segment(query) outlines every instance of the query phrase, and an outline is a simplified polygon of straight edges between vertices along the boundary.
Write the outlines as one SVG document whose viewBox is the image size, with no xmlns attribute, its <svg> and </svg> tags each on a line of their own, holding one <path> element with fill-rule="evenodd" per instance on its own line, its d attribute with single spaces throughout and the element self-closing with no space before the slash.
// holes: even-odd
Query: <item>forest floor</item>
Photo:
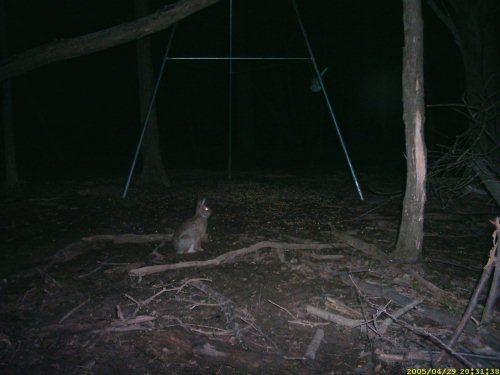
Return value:
<svg viewBox="0 0 500 375">
<path fill-rule="evenodd" d="M 401 178 L 361 175 L 361 185 L 365 191 L 365 201 L 360 201 L 348 174 L 323 174 L 295 176 L 277 172 L 236 174 L 230 182 L 223 175 L 201 171 L 172 173 L 173 188 L 151 191 L 134 184 L 126 199 L 122 199 L 122 180 L 63 181 L 27 186 L 22 193 L 1 196 L 0 213 L 0 374 L 242 374 L 246 373 L 279 374 L 406 374 L 415 367 L 431 367 L 441 349 L 434 338 L 447 342 L 464 310 L 492 247 L 492 220 L 499 212 L 487 197 L 468 195 L 445 209 L 430 197 L 426 208 L 423 262 L 409 267 L 390 262 L 401 214 L 401 195 L 379 195 L 372 191 L 394 191 L 401 187 Z M 159 247 L 161 234 L 167 240 L 179 223 L 193 214 L 195 201 L 204 196 L 214 213 L 208 222 L 210 241 L 204 245 L 205 252 L 177 256 L 169 240 Z M 469 326 L 456 351 L 495 355 L 500 315 L 495 314 L 489 345 Z M 247 249 L 217 265 L 209 260 L 238 249 Z M 157 273 L 140 272 L 145 266 L 171 264 Z M 456 358 L 450 357 L 448 367 L 463 366 Z M 388 314 L 398 314 L 399 320 L 408 323 L 394 324 Z M 398 309 L 413 302 L 412 309 L 404 313 Z M 486 366 L 500 368 L 500 362 L 490 361 Z M 480 320 L 480 308 L 473 315 Z"/>
</svg>

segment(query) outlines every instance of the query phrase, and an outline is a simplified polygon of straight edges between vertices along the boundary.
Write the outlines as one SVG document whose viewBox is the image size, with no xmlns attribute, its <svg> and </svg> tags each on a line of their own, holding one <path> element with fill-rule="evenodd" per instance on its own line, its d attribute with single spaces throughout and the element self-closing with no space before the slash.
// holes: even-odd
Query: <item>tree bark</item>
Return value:
<svg viewBox="0 0 500 375">
<path fill-rule="evenodd" d="M 4 60 L 0 65 L 0 81 L 23 74 L 38 67 L 58 61 L 65 60 L 92 53 L 135 40 L 167 28 L 182 19 L 221 0 L 180 0 L 173 5 L 166 7 L 146 17 L 76 38 L 59 40 L 29 50 Z"/>
<path fill-rule="evenodd" d="M 156 103 L 153 103 L 142 146 L 142 171 L 140 180 L 143 184 L 163 186 L 168 187 L 170 184 L 163 165 L 159 136 L 158 119 L 156 107 Z M 136 51 L 137 55 L 137 63 L 139 86 L 139 98 L 141 126 L 144 124 L 154 88 L 155 80 L 154 81 L 151 47 L 151 37 L 147 36 L 137 41 Z M 148 0 L 134 0 L 135 13 L 136 17 L 141 17 L 149 13 Z"/>
<path fill-rule="evenodd" d="M 426 198 L 426 150 L 424 138 L 424 126 L 425 116 L 423 70 L 423 26 L 421 4 L 421 0 L 403 0 L 404 39 L 405 43 L 403 53 L 403 116 L 405 127 L 407 170 L 406 189 L 403 204 L 402 218 L 396 247 L 394 254 L 395 258 L 407 262 L 414 262 L 420 258 L 423 240 L 424 207 Z"/>
</svg>

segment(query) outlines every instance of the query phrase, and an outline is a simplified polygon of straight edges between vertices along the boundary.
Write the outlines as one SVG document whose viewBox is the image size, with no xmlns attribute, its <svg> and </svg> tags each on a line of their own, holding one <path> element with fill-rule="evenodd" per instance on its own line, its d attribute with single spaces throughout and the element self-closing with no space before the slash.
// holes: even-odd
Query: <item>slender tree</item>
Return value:
<svg viewBox="0 0 500 375">
<path fill-rule="evenodd" d="M 425 109 L 424 102 L 423 57 L 423 26 L 421 0 L 403 0 L 404 43 L 403 56 L 403 71 L 402 75 L 403 87 L 403 115 L 405 130 L 407 169 L 406 188 L 403 203 L 402 218 L 394 255 L 396 259 L 408 262 L 417 261 L 421 255 L 423 239 L 424 207 L 426 199 L 426 150 L 424 138 Z"/>
<path fill-rule="evenodd" d="M 5 190 L 12 191 L 19 189 L 19 181 L 16 158 L 15 144 L 14 127 L 12 89 L 12 84 L 11 80 L 2 81 L 2 87 L 0 95 L 2 116 L 1 117 L 1 121 L 3 125 L 5 165 Z M 0 0 L 0 59 L 8 58 L 7 24 L 6 26 L 5 4 L 4 0 Z"/>
<path fill-rule="evenodd" d="M 155 103 L 153 103 L 142 147 L 142 165 L 141 182 L 148 185 L 156 185 L 169 186 L 169 181 L 163 165 L 159 138 L 158 119 L 156 107 Z M 153 93 L 155 80 L 153 73 L 153 69 L 151 47 L 151 37 L 147 36 L 137 41 L 137 45 L 136 49 L 139 87 L 139 96 L 141 120 L 141 125 L 144 123 Z M 137 18 L 145 16 L 149 12 L 147 0 L 134 0 L 135 13 Z"/>
</svg>

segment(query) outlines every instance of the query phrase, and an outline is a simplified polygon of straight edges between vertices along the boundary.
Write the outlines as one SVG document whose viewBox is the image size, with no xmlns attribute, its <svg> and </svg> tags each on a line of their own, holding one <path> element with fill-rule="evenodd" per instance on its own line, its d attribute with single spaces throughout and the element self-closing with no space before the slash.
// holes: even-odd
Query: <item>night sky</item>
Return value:
<svg viewBox="0 0 500 375">
<path fill-rule="evenodd" d="M 94 175 L 126 176 L 140 132 L 137 74 L 135 43 L 131 42 L 101 52 L 45 66 L 13 79 L 15 132 L 18 162 L 21 178 L 41 176 Z M 402 4 L 400 0 L 373 2 L 296 0 L 320 69 L 328 67 L 324 81 L 336 115 L 356 169 L 361 171 L 384 168 L 404 169 L 404 131 L 402 119 L 401 70 L 403 39 Z M 233 127 L 234 169 L 267 168 L 283 168 L 293 171 L 316 169 L 339 170 L 346 168 L 338 140 L 322 96 L 309 90 L 310 80 L 315 76 L 308 61 L 235 61 L 234 66 Z M 228 61 L 169 61 L 162 81 L 157 102 L 164 164 L 167 169 L 192 168 L 225 169 L 227 165 L 228 123 Z M 15 54 L 57 39 L 76 37 L 134 19 L 132 0 L 60 0 L 7 0 L 9 52 Z M 234 2 L 233 24 L 234 56 L 271 57 L 309 57 L 290 0 L 238 0 Z M 450 34 L 424 2 L 426 98 L 428 104 L 459 102 L 464 89 L 461 57 Z M 228 1 L 223 1 L 179 22 L 170 55 L 174 57 L 228 56 Z M 432 109 L 427 112 L 426 135 L 428 146 L 448 142 L 464 127 L 464 120 L 447 109 Z M 167 29 L 152 36 L 155 71 L 157 75 L 171 30 Z M 151 11 L 156 11 L 168 1 L 151 1 Z"/>
</svg>

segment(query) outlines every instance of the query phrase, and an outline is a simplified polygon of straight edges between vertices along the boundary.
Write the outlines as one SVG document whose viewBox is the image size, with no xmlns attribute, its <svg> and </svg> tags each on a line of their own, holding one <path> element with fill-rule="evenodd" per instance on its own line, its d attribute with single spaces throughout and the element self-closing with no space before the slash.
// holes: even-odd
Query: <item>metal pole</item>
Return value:
<svg viewBox="0 0 500 375">
<path fill-rule="evenodd" d="M 228 179 L 231 180 L 232 178 L 232 130 L 233 124 L 232 122 L 233 118 L 232 114 L 233 98 L 233 58 L 232 60 L 233 52 L 233 32 L 232 34 L 233 26 L 233 4 L 232 0 L 229 0 L 229 84 L 228 93 L 229 97 L 228 102 L 228 160 Z"/>
<path fill-rule="evenodd" d="M 322 79 L 321 73 L 318 67 L 304 26 L 296 4 L 296 0 L 292 0 L 293 7 L 309 53 L 311 62 L 312 64 L 322 91 L 331 117 L 337 133 L 344 154 L 352 177 L 354 181 L 358 194 L 361 200 L 365 200 L 364 199 L 357 177 L 352 164 L 344 141 L 331 104 Z"/>
<path fill-rule="evenodd" d="M 161 67 L 158 76 L 154 90 L 152 94 L 148 109 L 147 114 L 145 118 L 140 137 L 137 145 L 136 150 L 126 183 L 122 197 L 123 199 L 126 198 L 132 177 L 137 161 L 147 127 L 154 103 L 155 103 L 156 97 L 158 90 L 168 57 L 169 52 L 173 39 L 176 27 L 176 24 L 174 24 L 171 32 Z"/>
</svg>

